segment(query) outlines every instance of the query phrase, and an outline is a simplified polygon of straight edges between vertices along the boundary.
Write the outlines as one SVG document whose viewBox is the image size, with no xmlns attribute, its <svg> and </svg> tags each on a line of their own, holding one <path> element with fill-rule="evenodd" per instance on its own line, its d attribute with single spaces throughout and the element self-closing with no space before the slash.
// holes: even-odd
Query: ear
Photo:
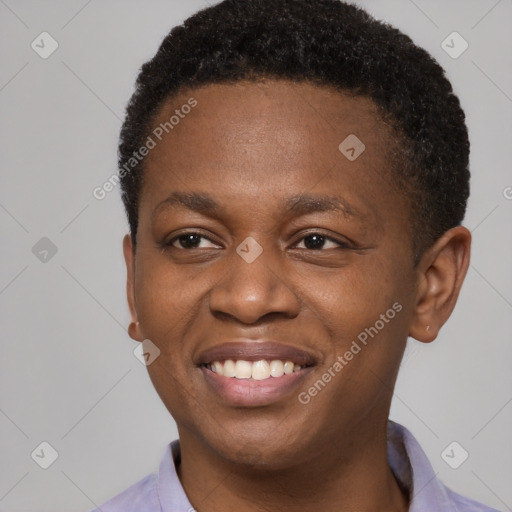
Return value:
<svg viewBox="0 0 512 512">
<path fill-rule="evenodd" d="M 135 293 L 135 253 L 131 236 L 130 234 L 126 234 L 123 239 L 123 250 L 127 273 L 127 284 L 126 282 L 127 300 L 131 317 L 131 321 L 128 329 L 128 333 L 131 338 L 137 341 L 143 341 L 143 336 L 141 335 L 136 308 Z"/>
<path fill-rule="evenodd" d="M 415 307 L 409 335 L 421 342 L 429 343 L 435 340 L 441 328 L 451 315 L 457 301 L 470 262 L 471 234 L 469 230 L 461 225 L 447 231 L 431 248 L 426 251 L 418 265 L 418 287 Z"/>
</svg>

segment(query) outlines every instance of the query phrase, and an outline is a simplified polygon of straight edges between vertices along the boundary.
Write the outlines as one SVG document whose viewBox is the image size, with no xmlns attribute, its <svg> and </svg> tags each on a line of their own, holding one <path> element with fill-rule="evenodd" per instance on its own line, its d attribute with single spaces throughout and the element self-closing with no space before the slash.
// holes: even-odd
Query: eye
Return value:
<svg viewBox="0 0 512 512">
<path fill-rule="evenodd" d="M 349 248 L 349 244 L 335 239 L 327 236 L 321 233 L 314 233 L 310 233 L 299 240 L 302 242 L 304 240 L 305 249 L 313 250 L 317 250 L 333 248 Z M 326 243 L 335 244 L 330 247 L 325 247 Z"/>
<path fill-rule="evenodd" d="M 180 249 L 197 249 L 213 247 L 219 246 L 200 232 L 191 232 L 184 232 L 168 241 L 161 244 L 163 249 L 171 248 Z M 319 232 L 313 232 L 301 238 L 299 243 L 295 245 L 296 248 L 318 251 L 322 249 L 339 248 L 345 249 L 350 248 L 348 243 L 329 237 Z M 303 240 L 304 247 L 298 247 Z M 201 245 L 201 240 L 205 241 L 205 245 Z"/>
<path fill-rule="evenodd" d="M 211 243 L 211 247 L 218 247 L 218 245 L 213 243 L 212 241 L 200 233 L 198 232 L 185 232 L 173 238 L 167 242 L 162 243 L 164 248 L 172 247 L 178 249 L 191 249 L 204 248 L 205 246 L 201 246 L 201 240 L 207 241 Z"/>
</svg>

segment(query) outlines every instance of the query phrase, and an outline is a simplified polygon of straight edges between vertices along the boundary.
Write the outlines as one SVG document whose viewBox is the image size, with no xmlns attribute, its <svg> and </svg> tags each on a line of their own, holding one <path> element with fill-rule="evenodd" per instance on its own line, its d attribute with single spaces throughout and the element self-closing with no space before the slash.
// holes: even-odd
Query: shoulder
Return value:
<svg viewBox="0 0 512 512">
<path fill-rule="evenodd" d="M 116 496 L 110 499 L 99 507 L 89 512 L 160 512 L 160 502 L 158 497 L 157 482 L 156 474 L 150 474 L 132 485 Z"/>
<path fill-rule="evenodd" d="M 487 506 L 483 504 L 473 500 L 465 496 L 459 494 L 453 491 L 449 488 L 445 486 L 445 489 L 450 499 L 458 512 L 499 512 L 498 510 Z"/>
</svg>

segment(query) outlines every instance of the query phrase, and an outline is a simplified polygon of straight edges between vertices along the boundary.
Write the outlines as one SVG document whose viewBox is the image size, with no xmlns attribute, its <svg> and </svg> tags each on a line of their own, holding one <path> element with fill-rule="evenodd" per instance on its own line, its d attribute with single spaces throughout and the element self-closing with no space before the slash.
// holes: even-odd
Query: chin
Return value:
<svg viewBox="0 0 512 512">
<path fill-rule="evenodd" d="M 250 431 L 242 432 L 240 428 L 236 434 L 231 434 L 233 429 L 222 431 L 213 439 L 204 439 L 211 449 L 228 462 L 254 470 L 279 470 L 291 467 L 300 463 L 299 459 L 303 459 L 306 448 L 303 437 L 299 442 L 298 436 L 289 432 L 285 433 L 277 428 L 268 430 L 262 428 L 258 431 Z"/>
</svg>

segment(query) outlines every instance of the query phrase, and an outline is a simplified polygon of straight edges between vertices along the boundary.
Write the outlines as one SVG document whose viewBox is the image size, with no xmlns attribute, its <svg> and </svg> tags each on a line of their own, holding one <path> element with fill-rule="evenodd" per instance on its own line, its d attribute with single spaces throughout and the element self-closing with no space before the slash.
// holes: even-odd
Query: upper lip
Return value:
<svg viewBox="0 0 512 512">
<path fill-rule="evenodd" d="M 276 360 L 291 361 L 296 364 L 303 366 L 309 366 L 316 363 L 315 357 L 310 353 L 292 346 L 273 341 L 263 340 L 252 340 L 246 341 L 234 340 L 219 344 L 201 352 L 197 360 L 196 364 L 201 365 L 208 364 L 214 361 L 235 360 L 257 361 L 260 360 Z"/>
</svg>

